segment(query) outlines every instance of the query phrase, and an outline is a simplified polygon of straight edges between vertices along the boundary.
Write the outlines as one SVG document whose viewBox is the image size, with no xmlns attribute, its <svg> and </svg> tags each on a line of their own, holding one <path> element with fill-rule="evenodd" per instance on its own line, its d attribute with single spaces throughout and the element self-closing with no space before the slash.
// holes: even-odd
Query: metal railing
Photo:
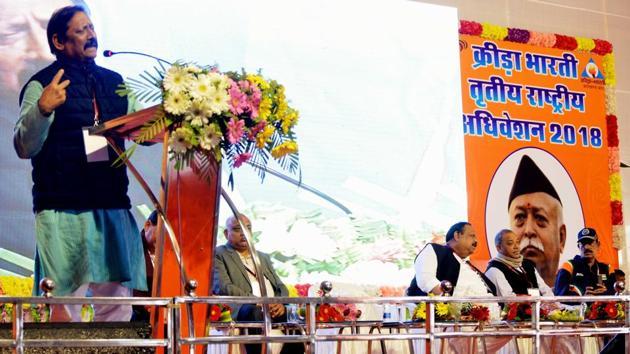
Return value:
<svg viewBox="0 0 630 354">
<path fill-rule="evenodd" d="M 22 354 L 27 347 L 147 347 L 164 348 L 165 353 L 181 353 L 183 348 L 194 354 L 198 346 L 212 344 L 281 343 L 295 342 L 304 343 L 307 353 L 314 353 L 317 343 L 333 341 L 339 342 L 352 341 L 384 341 L 394 340 L 403 341 L 424 340 L 428 352 L 435 352 L 439 341 L 443 339 L 464 337 L 468 338 L 505 337 L 531 338 L 533 342 L 533 353 L 539 353 L 541 346 L 541 338 L 559 336 L 598 336 L 606 334 L 625 334 L 626 352 L 630 352 L 628 346 L 630 342 L 630 295 L 617 296 L 545 297 L 309 297 L 305 298 L 283 297 L 268 298 L 246 297 L 222 297 L 126 298 L 29 297 L 1 297 L 0 302 L 13 304 L 13 338 L 0 340 L 0 347 L 12 347 L 15 353 Z M 165 310 L 165 338 L 149 339 L 24 339 L 24 315 L 22 310 L 25 304 L 105 304 L 153 306 Z M 297 304 L 305 308 L 306 315 L 301 322 L 273 324 L 279 328 L 295 332 L 297 334 L 265 335 L 261 334 L 185 336 L 180 325 L 181 311 L 195 306 L 217 304 L 268 304 L 272 303 Z M 316 321 L 316 306 L 323 304 L 367 304 L 378 305 L 416 303 L 426 302 L 427 321 L 421 322 L 403 321 L 384 323 L 380 321 L 359 321 L 335 323 Z M 437 303 L 472 303 L 479 304 L 502 303 L 530 303 L 532 307 L 531 320 L 518 322 L 490 321 L 481 326 L 475 322 L 437 322 L 433 311 Z M 541 318 L 541 304 L 550 302 L 583 303 L 596 301 L 624 302 L 625 306 L 625 316 L 623 320 L 605 321 L 555 322 Z M 265 323 L 213 322 L 212 326 L 220 328 L 263 328 Z M 352 328 L 351 333 L 326 334 L 318 333 L 319 328 Z M 398 329 L 398 333 L 373 333 L 374 328 Z M 361 333 L 357 327 L 367 327 L 373 329 L 368 333 Z M 410 341 L 410 352 L 414 350 Z"/>
<path fill-rule="evenodd" d="M 265 336 L 243 335 L 237 337 L 226 335 L 217 335 L 201 337 L 177 337 L 178 344 L 193 345 L 216 343 L 256 343 L 299 342 L 306 343 L 307 353 L 315 353 L 315 343 L 327 341 L 374 341 L 397 340 L 425 340 L 427 352 L 435 352 L 438 340 L 450 338 L 467 337 L 481 338 L 488 337 L 508 337 L 531 338 L 533 342 L 533 353 L 539 353 L 541 348 L 541 338 L 551 336 L 594 336 L 608 334 L 622 334 L 626 336 L 626 352 L 630 352 L 629 344 L 630 340 L 630 296 L 590 296 L 574 297 L 570 296 L 552 297 L 450 297 L 322 297 L 300 298 L 281 297 L 271 298 L 241 297 L 218 297 L 181 297 L 173 299 L 176 304 L 261 304 L 265 303 L 300 304 L 306 308 L 306 315 L 302 323 L 286 324 L 286 328 L 300 331 L 299 335 L 269 335 Z M 427 321 L 421 322 L 403 321 L 386 323 L 385 328 L 404 330 L 408 333 L 360 333 L 318 334 L 317 329 L 325 328 L 360 327 L 383 328 L 383 321 L 360 321 L 336 323 L 316 321 L 316 306 L 322 304 L 368 304 L 383 305 L 388 304 L 421 303 L 426 302 Z M 477 322 L 437 322 L 434 316 L 434 308 L 437 303 L 473 303 L 477 304 L 504 303 L 530 303 L 532 307 L 531 320 L 515 322 L 500 320 L 489 321 L 481 325 Z M 623 302 L 625 306 L 625 315 L 623 320 L 596 321 L 584 320 L 577 322 L 555 322 L 541 318 L 541 304 L 546 303 L 585 303 L 597 301 Z M 215 327 L 238 328 L 238 323 L 215 323 Z M 411 333 L 410 329 L 424 329 L 424 333 Z M 477 330 L 463 330 L 472 327 Z"/>
<path fill-rule="evenodd" d="M 173 325 L 172 319 L 177 309 L 174 308 L 172 298 L 90 297 L 0 297 L 0 304 L 13 304 L 12 319 L 12 339 L 0 339 L 0 348 L 13 347 L 13 352 L 20 354 L 24 353 L 25 348 L 46 347 L 60 348 L 65 347 L 163 347 L 168 353 L 173 352 L 173 343 L 172 339 L 176 330 Z M 135 305 L 163 307 L 165 311 L 165 321 L 167 332 L 165 338 L 159 339 L 122 338 L 108 339 L 25 339 L 24 316 L 23 307 L 27 305 L 71 305 L 98 304 L 107 305 Z"/>
</svg>

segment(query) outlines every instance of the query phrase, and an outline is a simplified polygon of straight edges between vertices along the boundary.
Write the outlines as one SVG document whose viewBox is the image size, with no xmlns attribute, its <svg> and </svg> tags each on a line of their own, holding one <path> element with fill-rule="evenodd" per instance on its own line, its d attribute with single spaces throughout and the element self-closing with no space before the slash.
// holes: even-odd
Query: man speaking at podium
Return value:
<svg viewBox="0 0 630 354">
<path fill-rule="evenodd" d="M 135 101 L 117 95 L 115 91 L 123 81 L 120 75 L 95 64 L 98 43 L 94 27 L 85 9 L 79 6 L 67 6 L 54 12 L 47 25 L 47 41 L 57 60 L 34 75 L 23 88 L 20 97 L 20 115 L 14 130 L 14 146 L 20 158 L 31 159 L 33 184 L 33 207 L 36 223 L 35 285 L 45 276 L 56 281 L 55 296 L 131 296 L 132 289 L 146 290 L 146 276 L 142 245 L 137 226 L 129 210 L 130 201 L 127 195 L 128 180 L 125 167 L 111 167 L 116 155 L 103 138 L 90 136 L 86 128 L 137 110 Z M 131 305 L 95 305 L 94 321 L 128 321 L 131 316 Z M 64 307 L 54 307 L 51 317 L 58 320 L 80 320 L 81 305 L 68 305 Z M 115 142 L 124 149 L 124 142 L 120 139 Z"/>
</svg>

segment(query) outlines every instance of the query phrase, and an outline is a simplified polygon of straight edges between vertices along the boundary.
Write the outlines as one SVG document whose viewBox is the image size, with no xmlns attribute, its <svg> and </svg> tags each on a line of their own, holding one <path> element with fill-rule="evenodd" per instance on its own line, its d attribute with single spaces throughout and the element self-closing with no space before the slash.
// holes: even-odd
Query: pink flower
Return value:
<svg viewBox="0 0 630 354">
<path fill-rule="evenodd" d="M 237 168 L 241 166 L 242 164 L 250 159 L 252 155 L 251 153 L 244 153 L 237 155 L 234 160 L 234 167 Z"/>
<path fill-rule="evenodd" d="M 237 115 L 242 114 L 245 110 L 249 108 L 249 105 L 247 101 L 247 95 L 241 91 L 239 87 L 236 83 L 232 82 L 232 84 L 228 91 L 230 98 L 230 109 L 233 114 Z"/>
<path fill-rule="evenodd" d="M 249 98 L 249 105 L 252 119 L 257 118 L 259 113 L 259 109 L 261 98 L 261 92 L 259 88 L 255 85 L 251 85 L 252 94 Z"/>
<path fill-rule="evenodd" d="M 240 119 L 233 118 L 233 119 L 229 121 L 227 125 L 228 127 L 228 140 L 231 144 L 235 144 L 236 143 L 240 140 L 243 135 L 244 131 L 244 126 L 245 122 L 242 120 L 238 120 Z"/>
<path fill-rule="evenodd" d="M 259 109 L 261 98 L 261 92 L 259 88 L 255 85 L 251 84 L 248 80 L 242 80 L 238 82 L 238 86 L 240 89 L 239 94 L 243 96 L 239 96 L 239 100 L 241 100 L 239 104 L 239 112 L 234 114 L 240 114 L 245 112 L 249 112 L 252 119 L 257 118 L 259 113 Z"/>
<path fill-rule="evenodd" d="M 250 140 L 254 140 L 259 132 L 263 131 L 263 130 L 267 124 L 265 121 L 262 121 L 258 123 L 253 127 L 251 128 L 249 133 L 248 134 L 248 139 Z"/>
</svg>

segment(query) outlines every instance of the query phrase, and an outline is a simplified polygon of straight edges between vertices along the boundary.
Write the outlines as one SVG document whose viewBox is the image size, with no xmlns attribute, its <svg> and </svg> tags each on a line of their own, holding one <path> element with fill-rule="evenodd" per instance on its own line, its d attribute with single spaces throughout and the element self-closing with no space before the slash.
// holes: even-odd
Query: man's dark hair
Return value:
<svg viewBox="0 0 630 354">
<path fill-rule="evenodd" d="M 614 275 L 618 277 L 619 276 L 625 276 L 625 272 L 620 269 L 615 269 L 614 271 Z"/>
<path fill-rule="evenodd" d="M 466 225 L 471 225 L 470 223 L 465 221 L 461 221 L 451 226 L 446 235 L 446 242 L 448 242 L 454 238 L 455 232 L 457 232 L 462 233 Z"/>
<path fill-rule="evenodd" d="M 502 242 L 504 236 L 508 233 L 513 233 L 513 231 L 509 229 L 502 229 L 496 234 L 495 239 L 495 246 L 497 246 L 498 247 Z"/>
<path fill-rule="evenodd" d="M 47 39 L 51 53 L 56 56 L 58 52 L 53 43 L 53 35 L 57 35 L 59 41 L 63 42 L 67 39 L 66 35 L 68 28 L 68 24 L 76 13 L 81 12 L 88 14 L 86 8 L 80 5 L 73 5 L 64 7 L 57 10 L 52 14 L 47 26 Z"/>
</svg>

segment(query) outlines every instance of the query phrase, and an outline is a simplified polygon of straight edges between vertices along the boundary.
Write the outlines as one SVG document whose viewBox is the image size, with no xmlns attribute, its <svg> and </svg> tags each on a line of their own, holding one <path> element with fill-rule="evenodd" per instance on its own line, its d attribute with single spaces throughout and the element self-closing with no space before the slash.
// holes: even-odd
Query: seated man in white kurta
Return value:
<svg viewBox="0 0 630 354">
<path fill-rule="evenodd" d="M 475 231 L 471 224 L 467 222 L 458 222 L 449 229 L 446 235 L 446 245 L 432 243 L 428 244 L 420 251 L 415 260 L 415 277 L 413 278 L 407 293 L 411 296 L 442 295 L 444 291 L 439 284 L 445 280 L 450 281 L 454 288 L 452 296 L 485 296 L 489 294 L 495 295 L 496 290 L 493 284 L 475 267 L 469 262 L 468 257 L 476 250 L 477 242 Z"/>
<path fill-rule="evenodd" d="M 485 275 L 469 262 L 468 257 L 476 251 L 477 243 L 476 233 L 472 225 L 467 222 L 458 222 L 449 229 L 446 235 L 446 246 L 433 243 L 428 244 L 420 251 L 415 261 L 415 275 L 407 291 L 408 296 L 426 296 L 427 294 L 444 295 L 444 290 L 441 285 L 441 281 L 448 280 L 453 286 L 453 297 L 481 296 L 496 295 L 496 290 L 494 286 Z M 467 338 L 455 338 L 449 340 L 450 349 L 457 353 L 468 353 L 473 346 L 473 342 Z M 510 338 L 486 338 L 486 346 L 487 352 L 495 352 L 505 345 Z M 490 311 L 490 320 L 498 320 L 501 312 L 497 303 L 485 303 Z"/>
</svg>

